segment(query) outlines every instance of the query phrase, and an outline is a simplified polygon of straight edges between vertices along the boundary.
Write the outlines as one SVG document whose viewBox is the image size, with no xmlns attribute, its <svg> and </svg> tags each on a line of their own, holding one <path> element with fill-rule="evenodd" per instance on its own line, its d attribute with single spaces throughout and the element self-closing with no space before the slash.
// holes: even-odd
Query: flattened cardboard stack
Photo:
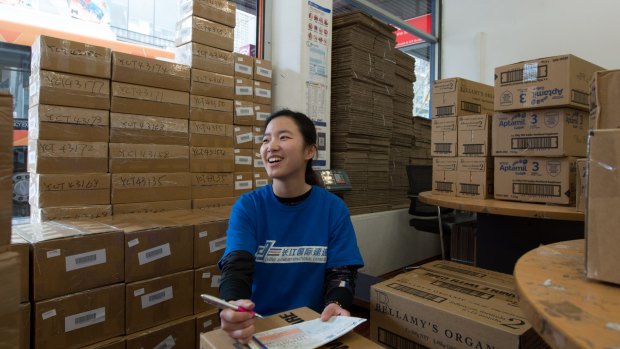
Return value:
<svg viewBox="0 0 620 349">
<path fill-rule="evenodd" d="M 431 145 L 431 130 L 432 124 L 431 120 L 423 117 L 416 116 L 412 119 L 413 123 L 414 143 L 410 153 L 410 163 L 414 165 L 432 165 L 432 161 L 430 153 Z"/>
<path fill-rule="evenodd" d="M 32 74 L 30 80 L 29 140 L 28 169 L 30 173 L 30 190 L 31 218 L 35 221 L 47 220 L 51 217 L 73 218 L 78 216 L 89 217 L 111 215 L 110 196 L 110 176 L 108 172 L 108 135 L 110 98 L 111 50 L 106 48 L 44 36 L 40 36 L 32 46 Z"/>
<path fill-rule="evenodd" d="M 390 209 L 390 184 L 389 177 L 390 143 L 394 114 L 393 89 L 394 74 L 396 67 L 394 53 L 394 36 L 392 28 L 362 13 L 354 13 L 334 18 L 334 31 L 332 65 L 332 93 L 331 112 L 332 167 L 346 169 L 354 188 L 345 195 L 345 201 L 353 214 L 365 213 Z"/>
</svg>

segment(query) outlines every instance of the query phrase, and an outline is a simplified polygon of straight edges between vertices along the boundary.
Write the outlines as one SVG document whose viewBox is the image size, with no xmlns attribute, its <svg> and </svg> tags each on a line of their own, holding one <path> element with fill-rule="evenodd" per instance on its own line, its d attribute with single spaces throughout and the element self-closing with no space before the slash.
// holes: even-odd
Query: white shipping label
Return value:
<svg viewBox="0 0 620 349">
<path fill-rule="evenodd" d="M 88 267 L 92 266 L 106 263 L 106 249 L 101 249 L 92 251 L 65 257 L 66 265 L 66 270 L 67 272 Z"/>
<path fill-rule="evenodd" d="M 211 278 L 211 273 L 209 272 L 204 272 L 203 274 L 202 272 L 202 277 L 203 279 L 207 279 Z"/>
<path fill-rule="evenodd" d="M 236 115 L 239 116 L 250 116 L 254 114 L 253 109 L 252 107 L 237 107 L 236 109 L 235 107 Z"/>
<path fill-rule="evenodd" d="M 171 255 L 170 246 L 171 244 L 167 243 L 162 245 L 151 248 L 138 253 L 139 266 L 145 264 Z"/>
<path fill-rule="evenodd" d="M 250 66 L 238 63 L 235 63 L 235 70 L 236 72 L 240 72 L 246 74 L 252 74 L 252 69 Z"/>
<path fill-rule="evenodd" d="M 205 329 L 211 326 L 212 324 L 212 320 L 207 320 L 203 322 L 203 329 Z"/>
<path fill-rule="evenodd" d="M 271 91 L 270 89 L 256 88 L 255 89 L 256 95 L 262 97 L 267 98 L 271 98 Z"/>
<path fill-rule="evenodd" d="M 261 144 L 263 140 L 263 135 L 257 135 L 255 136 L 254 137 L 254 143 L 257 144 Z"/>
<path fill-rule="evenodd" d="M 253 137 L 251 131 L 250 133 L 246 133 L 239 135 L 236 137 L 238 145 L 239 144 L 249 142 L 253 140 Z"/>
<path fill-rule="evenodd" d="M 259 75 L 264 76 L 270 78 L 272 77 L 272 70 L 265 68 L 261 67 L 257 67 L 256 69 L 256 73 Z"/>
<path fill-rule="evenodd" d="M 48 251 L 47 252 L 46 254 L 48 259 L 50 258 L 57 257 L 61 255 L 61 253 L 60 249 L 56 249 Z"/>
<path fill-rule="evenodd" d="M 221 275 L 213 275 L 211 283 L 211 288 L 219 288 L 220 284 L 220 281 Z"/>
<path fill-rule="evenodd" d="M 135 238 L 137 239 L 130 240 L 128 243 L 128 247 L 130 247 L 130 248 L 135 246 L 139 244 L 139 239 Z"/>
<path fill-rule="evenodd" d="M 254 162 L 254 167 L 256 167 L 263 168 L 264 166 L 264 161 L 261 159 L 255 159 Z"/>
<path fill-rule="evenodd" d="M 56 316 L 56 310 L 54 309 L 52 309 L 46 312 L 42 313 L 42 315 L 41 315 L 43 320 L 46 320 L 52 317 Z"/>
<path fill-rule="evenodd" d="M 203 238 L 208 236 L 208 231 L 203 231 L 199 232 L 199 238 Z"/>
<path fill-rule="evenodd" d="M 261 112 L 256 112 L 256 119 L 260 121 L 266 121 L 270 114 L 271 113 Z"/>
<path fill-rule="evenodd" d="M 252 181 L 250 180 L 246 181 L 236 181 L 235 184 L 235 190 L 240 190 L 251 189 L 252 187 Z"/>
<path fill-rule="evenodd" d="M 144 288 L 141 288 L 134 291 L 134 297 L 137 297 L 143 295 L 145 292 Z"/>
<path fill-rule="evenodd" d="M 235 164 L 244 165 L 252 165 L 252 157 L 250 156 L 235 156 Z"/>
<path fill-rule="evenodd" d="M 153 349 L 169 349 L 174 347 L 176 343 L 172 335 L 167 336 L 163 341 L 156 345 Z"/>
<path fill-rule="evenodd" d="M 210 252 L 212 253 L 220 250 L 225 249 L 226 245 L 227 237 L 221 237 L 223 238 L 216 239 L 212 241 L 209 243 L 210 247 Z"/>
<path fill-rule="evenodd" d="M 155 305 L 171 299 L 173 298 L 173 292 L 172 285 L 168 287 L 161 290 L 146 294 L 141 297 L 141 301 L 142 309 L 144 309 Z"/>
<path fill-rule="evenodd" d="M 93 310 L 65 317 L 65 332 L 68 332 L 82 328 L 99 323 L 104 322 L 106 313 L 105 307 L 101 307 Z"/>
<path fill-rule="evenodd" d="M 255 181 L 256 187 L 262 187 L 267 185 L 268 184 L 268 180 L 266 179 L 260 179 Z"/>
<path fill-rule="evenodd" d="M 253 88 L 250 86 L 236 86 L 235 91 L 236 91 L 236 95 L 252 95 L 253 93 Z"/>
</svg>

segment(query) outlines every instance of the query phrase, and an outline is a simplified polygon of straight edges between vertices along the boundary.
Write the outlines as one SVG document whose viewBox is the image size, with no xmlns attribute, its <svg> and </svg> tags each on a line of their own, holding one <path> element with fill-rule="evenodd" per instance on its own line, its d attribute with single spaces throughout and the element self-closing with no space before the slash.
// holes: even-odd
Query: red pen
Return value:
<svg viewBox="0 0 620 349">
<path fill-rule="evenodd" d="M 206 294 L 201 294 L 201 297 L 205 302 L 215 306 L 221 309 L 231 309 L 240 312 L 247 312 L 252 314 L 255 318 L 263 319 L 263 316 L 260 315 L 252 310 L 247 309 L 241 306 L 235 305 L 219 298 Z"/>
</svg>

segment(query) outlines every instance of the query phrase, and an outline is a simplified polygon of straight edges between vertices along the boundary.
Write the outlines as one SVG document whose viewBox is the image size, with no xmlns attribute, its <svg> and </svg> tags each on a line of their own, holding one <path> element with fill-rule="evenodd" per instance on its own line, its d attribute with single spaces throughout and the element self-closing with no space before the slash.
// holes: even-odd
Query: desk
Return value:
<svg viewBox="0 0 620 349">
<path fill-rule="evenodd" d="M 576 211 L 573 207 L 526 203 L 489 199 L 485 200 L 435 195 L 430 192 L 422 192 L 419 196 L 420 201 L 427 204 L 467 211 L 477 212 L 476 257 L 476 265 L 483 268 L 511 274 L 517 260 L 525 253 L 543 244 L 547 244 L 565 240 L 580 239 L 584 237 L 584 214 Z"/>
<path fill-rule="evenodd" d="M 552 348 L 620 348 L 620 286 L 591 281 L 585 278 L 584 263 L 584 240 L 572 240 L 539 247 L 527 253 L 518 260 L 515 269 L 515 280 L 521 308 L 533 327 Z"/>
</svg>

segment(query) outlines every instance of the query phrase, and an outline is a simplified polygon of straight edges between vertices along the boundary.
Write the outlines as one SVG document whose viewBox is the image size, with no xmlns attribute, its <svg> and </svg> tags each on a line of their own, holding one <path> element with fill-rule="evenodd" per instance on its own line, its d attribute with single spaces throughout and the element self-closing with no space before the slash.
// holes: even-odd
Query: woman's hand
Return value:
<svg viewBox="0 0 620 349">
<path fill-rule="evenodd" d="M 333 316 L 350 316 L 350 312 L 346 310 L 341 307 L 336 303 L 329 303 L 324 309 L 321 315 L 321 319 L 322 321 L 326 321 Z"/>
<path fill-rule="evenodd" d="M 254 321 L 255 321 L 253 314 L 248 312 L 238 312 L 231 309 L 225 309 L 220 312 L 221 325 L 221 329 L 228 333 L 229 336 L 234 339 L 243 344 L 247 344 L 255 333 Z M 249 310 L 253 309 L 255 305 L 251 300 L 243 299 L 242 300 L 230 301 L 230 303 L 243 307 Z"/>
</svg>

